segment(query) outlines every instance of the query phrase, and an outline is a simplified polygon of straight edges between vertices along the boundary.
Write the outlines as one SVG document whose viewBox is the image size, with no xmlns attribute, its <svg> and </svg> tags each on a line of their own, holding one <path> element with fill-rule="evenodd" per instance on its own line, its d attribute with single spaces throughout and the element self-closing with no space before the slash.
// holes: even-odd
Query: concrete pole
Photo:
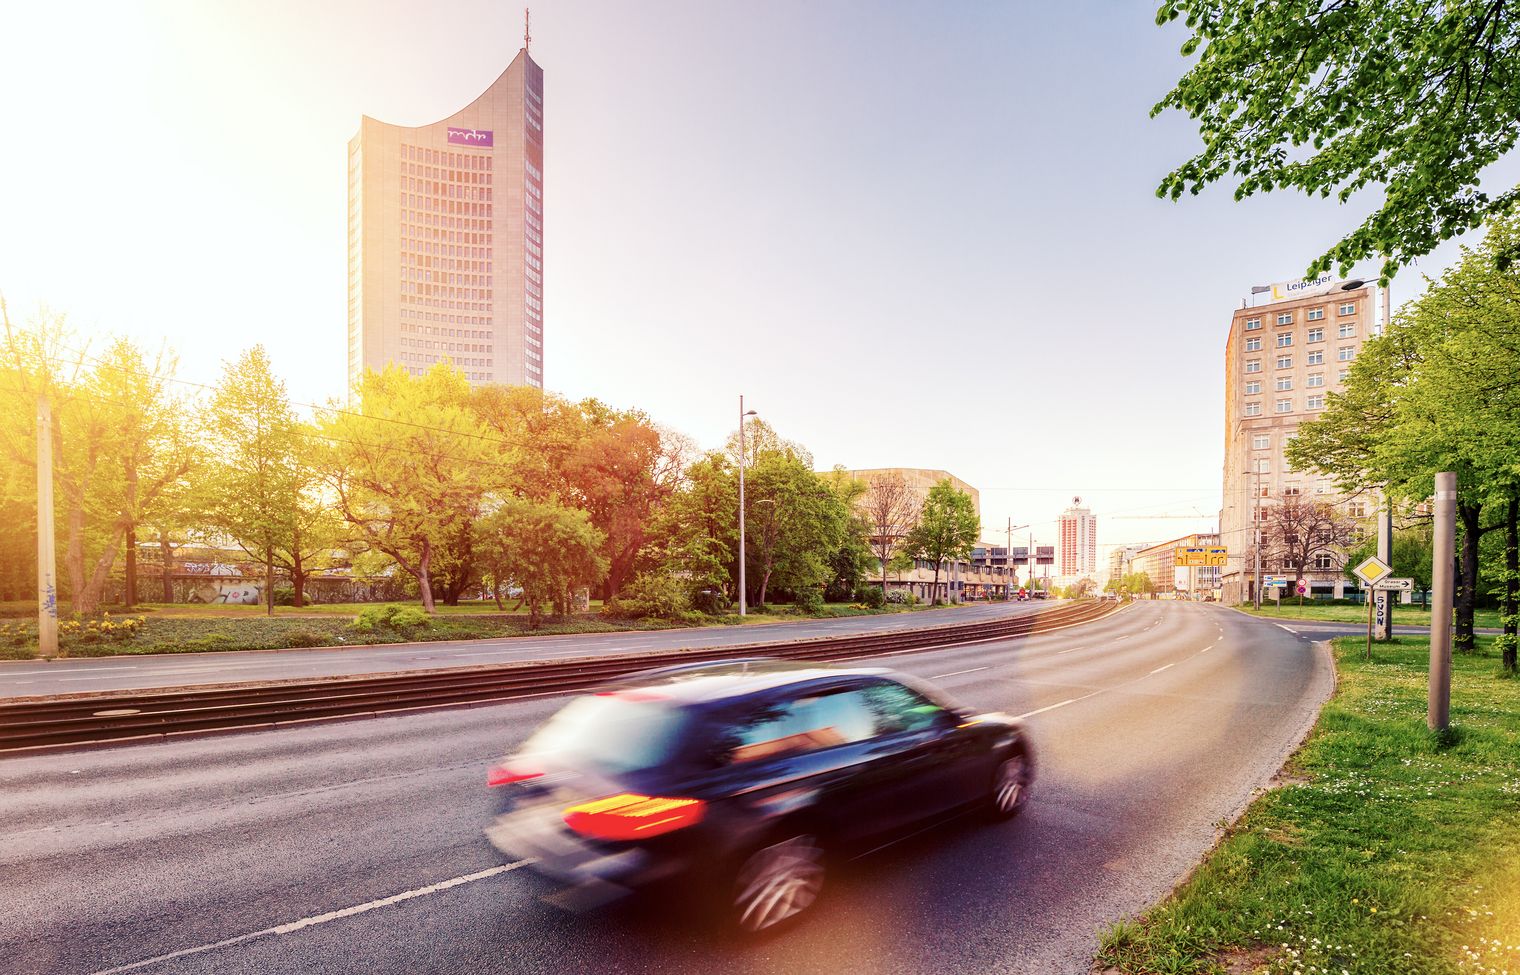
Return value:
<svg viewBox="0 0 1520 975">
<path fill-rule="evenodd" d="M 746 596 L 745 515 L 745 438 L 744 433 L 745 419 L 744 398 L 742 393 L 739 398 L 739 441 L 738 474 L 738 591 L 739 616 L 744 617 L 747 611 Z"/>
<path fill-rule="evenodd" d="M 1261 513 L 1260 468 L 1253 459 L 1253 463 L 1256 467 L 1255 475 L 1254 500 L 1254 582 L 1253 586 L 1254 608 L 1259 611 L 1261 607 L 1261 594 L 1262 578 L 1261 555 L 1262 536 L 1261 523 Z"/>
<path fill-rule="evenodd" d="M 1392 567 L 1392 504 L 1385 488 L 1377 517 L 1377 557 Z M 1393 638 L 1391 615 L 1394 593 L 1387 590 L 1378 590 L 1373 593 L 1376 600 L 1375 634 L 1376 640 L 1387 641 Z M 1386 284 L 1380 287 L 1382 303 L 1382 324 L 1379 333 L 1385 333 L 1389 327 L 1391 314 L 1391 290 Z"/>
<path fill-rule="evenodd" d="M 54 510 L 51 409 L 47 396 L 39 396 L 37 407 L 37 491 L 38 495 L 37 538 L 38 649 L 43 657 L 58 656 L 58 620 Z"/>
<path fill-rule="evenodd" d="M 1449 724 L 1451 672 L 1451 639 L 1454 586 L 1455 512 L 1457 493 L 1457 475 L 1451 472 L 1442 472 L 1435 475 L 1435 511 L 1433 545 L 1431 626 L 1430 635 L 1428 707 L 1427 725 L 1432 730 L 1445 730 Z"/>
<path fill-rule="evenodd" d="M 1376 517 L 1377 525 L 1377 557 L 1392 567 L 1392 518 L 1391 503 L 1386 493 L 1382 500 Z M 1376 602 L 1374 638 L 1381 641 L 1388 641 L 1392 638 L 1391 611 L 1393 592 L 1388 590 L 1375 590 L 1372 594 Z"/>
</svg>

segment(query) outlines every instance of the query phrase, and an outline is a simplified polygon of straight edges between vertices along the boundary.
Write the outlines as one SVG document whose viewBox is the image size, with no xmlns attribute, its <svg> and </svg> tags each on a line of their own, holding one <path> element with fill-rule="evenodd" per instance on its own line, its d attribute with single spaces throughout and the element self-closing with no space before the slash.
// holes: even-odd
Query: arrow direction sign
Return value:
<svg viewBox="0 0 1520 975">
<path fill-rule="evenodd" d="M 1412 591 L 1414 587 L 1414 579 L 1406 577 L 1385 578 L 1371 586 L 1374 590 L 1387 591 Z"/>
</svg>

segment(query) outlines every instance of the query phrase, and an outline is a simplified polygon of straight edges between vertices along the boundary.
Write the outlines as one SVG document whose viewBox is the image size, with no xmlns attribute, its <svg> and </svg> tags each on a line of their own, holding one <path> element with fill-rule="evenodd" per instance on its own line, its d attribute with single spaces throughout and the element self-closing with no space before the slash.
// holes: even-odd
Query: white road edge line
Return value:
<svg viewBox="0 0 1520 975">
<path fill-rule="evenodd" d="M 1175 666 L 1175 662 L 1169 663 L 1150 671 L 1150 674 L 1156 674 Z"/>
<path fill-rule="evenodd" d="M 1288 626 L 1278 623 L 1280 624 L 1274 624 L 1287 631 L 1296 635 L 1297 635 L 1298 631 Z"/>
<path fill-rule="evenodd" d="M 265 936 L 289 934 L 305 928 L 356 915 L 418 897 L 435 893 L 517 869 L 533 862 L 526 859 L 472 873 L 362 904 L 247 933 L 212 943 L 187 948 L 94 973 L 92 975 L 117 975 L 170 960 L 223 948 Z"/>
<path fill-rule="evenodd" d="M 927 679 L 937 680 L 986 670 L 990 668 L 986 666 L 939 675 L 933 675 Z"/>
<path fill-rule="evenodd" d="M 1016 719 L 1022 719 L 1060 708 L 1075 702 L 1080 699 L 1067 699 L 1055 704 L 1044 707 L 1021 714 L 1015 716 Z"/>
</svg>

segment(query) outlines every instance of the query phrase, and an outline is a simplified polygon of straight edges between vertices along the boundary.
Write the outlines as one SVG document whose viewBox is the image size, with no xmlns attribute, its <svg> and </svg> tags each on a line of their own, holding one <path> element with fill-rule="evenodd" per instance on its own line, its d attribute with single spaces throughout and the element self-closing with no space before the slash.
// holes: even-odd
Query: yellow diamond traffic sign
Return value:
<svg viewBox="0 0 1520 975">
<path fill-rule="evenodd" d="M 1363 581 L 1365 585 L 1372 586 L 1392 572 L 1392 567 L 1375 556 L 1370 556 L 1353 569 L 1353 574 Z"/>
</svg>

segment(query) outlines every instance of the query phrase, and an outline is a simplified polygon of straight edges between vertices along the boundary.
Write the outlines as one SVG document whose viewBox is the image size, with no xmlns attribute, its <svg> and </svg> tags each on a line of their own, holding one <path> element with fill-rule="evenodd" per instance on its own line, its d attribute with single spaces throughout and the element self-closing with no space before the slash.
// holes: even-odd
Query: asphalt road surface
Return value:
<svg viewBox="0 0 1520 975">
<path fill-rule="evenodd" d="M 1214 843 L 1218 824 L 1240 811 L 1310 725 L 1333 683 L 1328 660 L 1304 635 L 1210 605 L 1138 603 L 1108 618 L 1046 635 L 886 658 L 889 665 L 935 681 L 969 705 L 1028 715 L 1042 772 L 1024 817 L 991 826 L 968 817 L 941 825 L 836 870 L 810 918 L 775 938 L 753 943 L 724 939 L 666 905 L 646 898 L 577 916 L 543 902 L 549 885 L 494 853 L 480 833 L 489 816 L 484 769 L 562 703 L 558 699 L 0 761 L 0 969 L 21 973 L 520 972 L 861 973 L 934 972 L 1087 973 L 1102 925 L 1142 910 L 1169 890 Z"/>
<path fill-rule="evenodd" d="M 366 648 L 334 648 L 122 656 L 41 661 L 0 661 L 0 698 L 218 683 L 359 674 L 501 663 L 528 660 L 783 641 L 861 633 L 882 633 L 896 630 L 978 621 L 1037 611 L 1057 603 L 1027 602 L 973 604 L 952 609 L 770 624 L 592 634 L 510 637 L 468 641 L 416 643 Z"/>
</svg>

